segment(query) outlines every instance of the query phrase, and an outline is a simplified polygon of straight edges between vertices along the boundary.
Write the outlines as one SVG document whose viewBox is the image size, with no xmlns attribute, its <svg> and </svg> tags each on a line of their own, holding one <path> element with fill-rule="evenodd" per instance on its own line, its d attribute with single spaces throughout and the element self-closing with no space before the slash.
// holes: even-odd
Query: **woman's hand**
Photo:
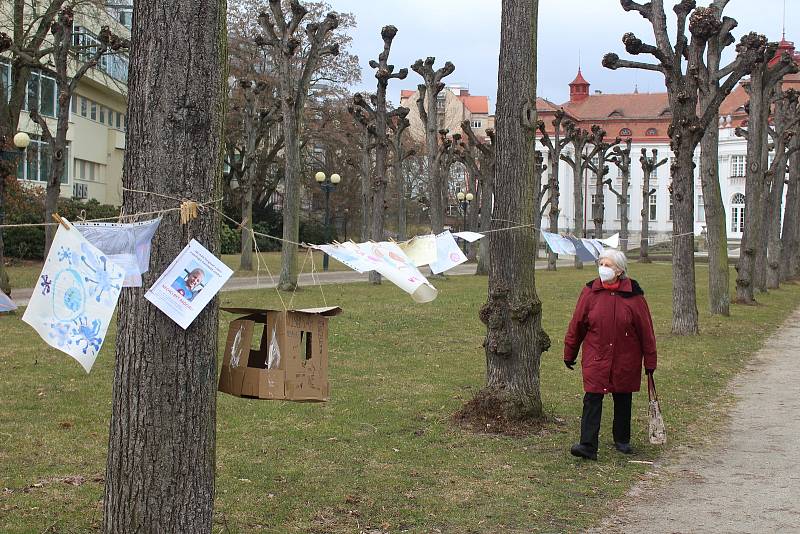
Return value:
<svg viewBox="0 0 800 534">
<path fill-rule="evenodd" d="M 566 361 L 565 359 L 564 363 L 566 367 L 570 370 L 574 370 L 574 365 L 576 364 L 576 360 Z"/>
</svg>

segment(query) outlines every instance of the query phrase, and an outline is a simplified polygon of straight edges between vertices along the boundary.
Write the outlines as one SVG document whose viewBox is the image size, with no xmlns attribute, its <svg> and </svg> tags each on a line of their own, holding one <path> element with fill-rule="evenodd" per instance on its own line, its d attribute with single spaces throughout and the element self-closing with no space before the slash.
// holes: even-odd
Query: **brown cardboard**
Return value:
<svg viewBox="0 0 800 534">
<path fill-rule="evenodd" d="M 340 307 L 328 307 L 283 311 L 249 308 L 221 308 L 241 316 L 231 322 L 224 352 L 218 390 L 235 396 L 264 399 L 306 400 L 325 401 L 329 395 L 328 372 L 328 319 L 343 312 Z M 265 326 L 257 349 L 251 349 L 258 324 Z M 278 348 L 279 359 L 274 355 L 270 361 L 270 350 L 273 345 L 273 336 Z"/>
</svg>

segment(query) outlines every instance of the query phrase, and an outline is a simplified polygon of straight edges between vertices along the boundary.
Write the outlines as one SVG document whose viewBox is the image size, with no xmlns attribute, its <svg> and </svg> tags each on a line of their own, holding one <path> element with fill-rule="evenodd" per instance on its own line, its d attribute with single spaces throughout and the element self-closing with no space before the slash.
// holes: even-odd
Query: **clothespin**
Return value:
<svg viewBox="0 0 800 534">
<path fill-rule="evenodd" d="M 84 209 L 83 208 L 80 212 L 79 217 L 82 222 L 85 222 L 86 218 L 86 210 Z"/>
<path fill-rule="evenodd" d="M 195 219 L 198 215 L 198 206 L 197 202 L 189 200 L 184 200 L 180 206 L 180 218 L 181 224 L 186 224 L 190 221 Z"/>
<path fill-rule="evenodd" d="M 66 230 L 70 230 L 70 228 L 66 221 L 57 213 L 52 213 L 52 218 L 58 223 L 63 226 Z"/>
</svg>

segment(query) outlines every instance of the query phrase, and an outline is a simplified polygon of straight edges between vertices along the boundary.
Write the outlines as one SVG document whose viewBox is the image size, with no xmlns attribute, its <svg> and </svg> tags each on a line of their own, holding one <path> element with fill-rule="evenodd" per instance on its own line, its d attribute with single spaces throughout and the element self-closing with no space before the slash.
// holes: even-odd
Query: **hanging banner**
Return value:
<svg viewBox="0 0 800 534">
<path fill-rule="evenodd" d="M 593 255 L 595 259 L 598 259 L 600 254 L 602 253 L 604 249 L 602 245 L 598 240 L 594 239 L 590 239 L 582 238 L 581 241 L 586 249 Z"/>
<path fill-rule="evenodd" d="M 561 255 L 568 255 L 575 256 L 575 246 L 571 241 L 557 234 L 544 231 L 541 231 L 542 236 L 553 253 Z"/>
<path fill-rule="evenodd" d="M 605 239 L 599 239 L 598 241 L 602 244 L 606 246 L 611 248 L 618 249 L 619 247 L 619 233 L 617 233 Z"/>
<path fill-rule="evenodd" d="M 415 237 L 408 241 L 399 244 L 400 247 L 417 268 L 435 262 L 437 258 L 436 236 L 432 234 L 428 235 L 420 236 Z"/>
<path fill-rule="evenodd" d="M 429 265 L 433 274 L 438 274 L 448 270 L 467 261 L 467 258 L 459 247 L 452 235 L 448 230 L 436 236 L 437 256 L 437 260 Z"/>
<path fill-rule="evenodd" d="M 403 251 L 396 242 L 383 242 L 375 243 L 369 242 L 356 245 L 365 255 L 366 259 L 371 263 L 373 269 L 403 290 L 410 294 L 413 300 L 418 303 L 425 303 L 433 301 L 439 293 L 427 280 Z"/>
<path fill-rule="evenodd" d="M 59 225 L 37 285 L 31 297 L 22 319 L 34 328 L 46 343 L 66 353 L 78 361 L 88 373 L 91 369 L 102 345 L 121 291 L 125 270 L 113 262 L 90 242 L 72 225 L 64 219 L 69 229 Z"/>
<path fill-rule="evenodd" d="M 366 257 L 366 253 L 361 250 L 358 245 L 352 242 L 347 242 L 342 244 L 316 245 L 312 247 L 321 251 L 359 273 L 364 273 L 373 270 L 373 265 Z"/>
<path fill-rule="evenodd" d="M 480 233 L 468 231 L 458 232 L 453 234 L 453 235 L 471 243 L 479 240 L 486 236 Z"/>
<path fill-rule="evenodd" d="M 10 312 L 16 310 L 17 306 L 10 297 L 6 295 L 3 291 L 0 290 L 0 313 L 5 312 Z"/>
<path fill-rule="evenodd" d="M 141 274 L 145 273 L 149 268 L 151 241 L 161 221 L 161 217 L 149 221 L 130 223 L 76 223 L 72 226 L 78 229 L 85 238 L 115 263 L 125 269 L 126 273 L 123 283 L 123 287 L 141 287 L 142 283 Z"/>
<path fill-rule="evenodd" d="M 580 261 L 589 262 L 595 261 L 597 259 L 593 253 L 588 250 L 581 240 L 575 237 L 571 236 L 567 236 L 567 239 L 574 245 L 575 249 L 575 254 Z"/>
<path fill-rule="evenodd" d="M 146 293 L 144 297 L 152 303 L 184 329 L 188 327 L 222 287 L 234 272 L 198 242 L 193 239 L 167 268 Z"/>
</svg>

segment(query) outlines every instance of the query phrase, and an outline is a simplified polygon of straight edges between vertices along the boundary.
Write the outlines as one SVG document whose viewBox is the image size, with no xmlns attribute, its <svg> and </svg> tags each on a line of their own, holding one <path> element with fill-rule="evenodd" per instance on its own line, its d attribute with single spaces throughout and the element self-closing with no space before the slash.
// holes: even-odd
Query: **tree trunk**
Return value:
<svg viewBox="0 0 800 534">
<path fill-rule="evenodd" d="M 728 262 L 726 216 L 721 192 L 718 161 L 719 153 L 719 130 L 717 126 L 718 118 L 711 120 L 710 127 L 706 129 L 701 145 L 700 168 L 701 184 L 704 202 L 704 209 L 706 225 L 706 237 L 708 245 L 709 271 L 709 310 L 712 315 L 730 316 L 730 268 Z"/>
<path fill-rule="evenodd" d="M 430 90 L 426 94 L 427 111 L 426 132 L 426 150 L 428 173 L 431 231 L 437 235 L 444 230 L 444 216 L 442 174 L 437 156 L 438 148 L 437 136 L 438 124 L 436 96 Z"/>
<path fill-rule="evenodd" d="M 365 127 L 363 134 L 364 138 L 364 149 L 361 155 L 361 168 L 360 172 L 361 176 L 361 212 L 362 216 L 361 225 L 361 241 L 366 242 L 370 239 L 371 199 L 372 199 L 371 186 L 371 157 L 369 148 L 370 142 L 370 135 Z"/>
<path fill-rule="evenodd" d="M 583 162 L 582 145 L 580 151 L 576 145 L 574 158 L 575 166 L 573 169 L 573 190 L 574 212 L 574 220 L 575 222 L 574 235 L 579 238 L 583 237 L 584 233 L 584 189 Z M 576 254 L 574 258 L 574 265 L 576 269 L 583 269 L 583 263 Z"/>
<path fill-rule="evenodd" d="M 377 136 L 375 154 L 375 169 L 372 184 L 372 201 L 371 239 L 376 242 L 384 241 L 384 227 L 386 204 L 385 197 L 387 182 L 386 174 L 387 148 L 386 133 L 387 129 L 386 86 L 378 81 L 377 100 L 375 117 Z M 381 274 L 374 270 L 369 272 L 369 281 L 373 284 L 381 284 Z"/>
<path fill-rule="evenodd" d="M 492 228 L 492 207 L 494 191 L 493 183 L 494 175 L 493 170 L 489 169 L 481 173 L 480 180 L 480 216 L 479 227 L 481 232 L 486 232 Z M 476 275 L 484 276 L 489 274 L 489 266 L 490 256 L 488 238 L 486 237 L 478 241 L 478 261 L 476 271 Z"/>
<path fill-rule="evenodd" d="M 295 114 L 294 105 L 283 98 L 281 102 L 285 142 L 284 155 L 285 166 L 284 183 L 283 218 L 283 241 L 281 253 L 281 270 L 278 286 L 280 290 L 291 291 L 297 287 L 297 261 L 298 249 L 296 244 L 299 240 L 300 210 L 300 195 L 301 191 L 300 182 L 301 172 L 299 128 L 299 119 Z"/>
<path fill-rule="evenodd" d="M 558 234 L 559 229 L 558 225 L 560 212 L 559 166 L 560 164 L 560 154 L 555 150 L 548 151 L 549 179 L 549 190 L 548 188 L 550 202 L 549 217 L 549 233 Z M 548 248 L 548 258 L 547 271 L 555 271 L 557 268 L 558 255 Z M 560 147 L 560 141 L 557 130 L 553 144 L 554 148 Z"/>
<path fill-rule="evenodd" d="M 397 190 L 398 222 L 398 241 L 404 241 L 408 239 L 407 230 L 406 196 L 405 187 L 405 176 L 403 170 L 402 145 L 395 148 L 394 163 L 393 167 Z"/>
<path fill-rule="evenodd" d="M 630 181 L 630 158 L 628 158 L 628 169 L 624 174 L 622 179 L 620 205 L 621 203 L 621 211 L 620 244 L 622 253 L 626 253 L 628 249 L 629 233 L 629 213 L 628 196 Z"/>
<path fill-rule="evenodd" d="M 192 238 L 217 253 L 219 219 L 209 210 L 202 210 L 198 218 L 182 227 L 177 213 L 165 214 L 160 230 L 155 235 L 149 271 L 143 275 L 143 288 L 125 288 L 120 299 L 104 507 L 104 533 L 165 532 L 211 532 L 214 494 L 216 369 L 218 304 L 215 298 L 185 331 L 142 297 L 149 287 Z M 218 197 L 222 172 L 222 130 L 226 85 L 226 3 L 219 0 L 153 0 L 135 3 L 129 80 L 128 131 L 123 182 L 125 187 L 207 202 Z M 176 207 L 174 203 L 157 196 L 126 192 L 123 196 L 125 211 L 131 213 Z"/>
<path fill-rule="evenodd" d="M 8 162 L 4 160 L 0 162 L 0 291 L 10 296 L 11 292 L 10 281 L 5 268 L 3 232 L 2 226 L 5 222 L 4 203 L 6 184 L 6 180 L 13 179 L 11 173 L 13 168 L 13 161 Z M 1 150 L 10 150 L 12 149 L 0 146 Z"/>
<path fill-rule="evenodd" d="M 699 330 L 696 297 L 694 254 L 694 219 L 693 215 L 694 195 L 694 164 L 693 159 L 695 144 L 689 139 L 690 135 L 688 131 L 683 136 L 672 138 L 676 161 L 671 169 L 673 209 L 673 310 L 672 333 L 680 335 L 697 334 Z M 678 121 L 677 112 L 674 122 Z M 688 113 L 694 113 L 693 109 Z"/>
<path fill-rule="evenodd" d="M 798 224 L 800 220 L 800 152 L 795 151 L 789 158 L 789 182 L 787 188 L 786 205 L 783 220 L 783 228 L 781 236 L 782 246 L 782 255 L 780 261 L 780 276 L 782 281 L 786 281 L 796 276 L 796 265 L 794 260 L 797 252 Z M 790 150 L 797 149 L 800 144 L 800 137 L 794 136 L 790 142 Z"/>
<path fill-rule="evenodd" d="M 782 255 L 781 230 L 781 219 L 786 163 L 786 154 L 784 150 L 776 154 L 775 171 L 772 177 L 772 181 L 768 204 L 767 217 L 768 246 L 766 279 L 767 289 L 778 289 L 780 284 L 780 264 Z"/>
<path fill-rule="evenodd" d="M 643 197 L 641 215 L 641 226 L 640 249 L 639 259 L 640 263 L 652 263 L 648 256 L 649 238 L 649 215 L 650 183 L 651 173 L 648 169 L 644 169 L 642 196 Z"/>
<path fill-rule="evenodd" d="M 596 175 L 595 192 L 595 200 L 593 203 L 593 219 L 595 230 L 595 238 L 599 239 L 603 239 L 604 207 L 605 209 L 604 196 L 604 186 L 603 181 L 605 176 L 602 169 L 605 165 L 601 155 L 598 171 Z"/>
<path fill-rule="evenodd" d="M 488 301 L 481 310 L 480 317 L 487 326 L 487 334 L 484 344 L 487 362 L 487 393 L 498 399 L 497 409 L 507 418 L 515 419 L 543 417 L 543 409 L 540 392 L 539 371 L 541 354 L 549 348 L 550 340 L 541 327 L 541 303 L 536 293 L 533 264 L 537 250 L 538 232 L 513 231 L 490 234 L 488 238 L 491 257 Z M 535 182 L 534 133 L 535 117 L 527 129 L 523 123 L 521 110 L 536 98 L 536 32 L 538 0 L 503 0 L 497 105 L 495 204 L 496 218 L 502 221 L 518 221 L 522 224 L 533 224 L 539 216 L 540 189 Z"/>
<path fill-rule="evenodd" d="M 241 230 L 241 247 L 240 270 L 253 271 L 253 236 L 252 232 L 253 224 L 253 182 L 254 166 L 252 165 L 244 172 L 247 176 L 241 182 L 241 219 L 243 223 Z"/>
<path fill-rule="evenodd" d="M 770 197 L 771 183 L 771 178 L 768 173 L 769 165 L 769 138 L 765 128 L 761 165 L 761 172 L 762 178 L 759 205 L 762 209 L 756 213 L 762 219 L 760 227 L 760 235 L 756 242 L 756 260 L 754 278 L 754 286 L 757 291 L 761 293 L 767 293 L 767 256 L 769 229 L 769 225 L 771 209 L 768 203 Z M 767 109 L 764 125 L 768 124 L 769 112 Z"/>
<path fill-rule="evenodd" d="M 482 200 L 481 198 L 482 192 L 479 188 L 475 194 L 475 200 L 469 204 L 469 211 L 467 215 L 467 226 L 464 230 L 473 231 L 478 231 L 479 225 L 479 205 Z M 468 254 L 467 255 L 469 261 L 473 262 L 477 259 L 479 243 L 475 242 L 471 243 L 467 243 Z M 477 180 L 477 177 L 473 178 Z"/>
</svg>

